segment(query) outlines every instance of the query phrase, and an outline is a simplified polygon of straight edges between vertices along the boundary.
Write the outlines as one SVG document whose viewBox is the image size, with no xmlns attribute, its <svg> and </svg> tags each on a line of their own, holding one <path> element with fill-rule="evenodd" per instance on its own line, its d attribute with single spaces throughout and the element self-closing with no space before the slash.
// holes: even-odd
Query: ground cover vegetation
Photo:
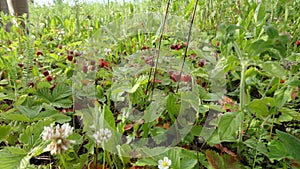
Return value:
<svg viewBox="0 0 300 169">
<path fill-rule="evenodd" d="M 300 1 L 268 0 L 264 1 L 244 0 L 233 1 L 209 0 L 145 0 L 141 2 L 109 2 L 102 4 L 89 4 L 77 1 L 71 6 L 60 1 L 52 6 L 38 6 L 30 5 L 30 16 L 26 30 L 16 25 L 12 26 L 10 32 L 5 31 L 5 24 L 16 18 L 1 14 L 0 45 L 0 167 L 4 169 L 28 168 L 73 168 L 77 169 L 132 168 L 194 169 L 203 168 L 219 169 L 262 168 L 300 168 L 300 100 L 299 96 L 300 40 Z"/>
</svg>

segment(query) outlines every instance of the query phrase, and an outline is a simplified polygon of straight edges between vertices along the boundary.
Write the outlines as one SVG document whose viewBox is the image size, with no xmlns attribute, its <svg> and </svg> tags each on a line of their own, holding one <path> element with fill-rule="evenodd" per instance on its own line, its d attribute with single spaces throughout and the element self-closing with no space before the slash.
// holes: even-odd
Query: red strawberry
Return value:
<svg viewBox="0 0 300 169">
<path fill-rule="evenodd" d="M 36 54 L 37 56 L 42 55 L 44 54 L 40 51 L 37 51 Z"/>
<path fill-rule="evenodd" d="M 71 55 L 75 54 L 74 53 L 73 50 L 68 50 L 67 53 Z"/>
<path fill-rule="evenodd" d="M 173 50 L 177 49 L 178 45 L 177 47 L 177 44 L 172 44 L 170 48 Z"/>
<path fill-rule="evenodd" d="M 192 80 L 190 75 L 182 75 L 181 80 L 185 82 L 190 82 Z"/>
<path fill-rule="evenodd" d="M 60 43 L 58 46 L 59 49 L 62 49 L 62 45 Z"/>
<path fill-rule="evenodd" d="M 198 66 L 201 67 L 203 67 L 205 65 L 205 61 L 206 60 L 202 59 L 198 62 Z"/>
<path fill-rule="evenodd" d="M 87 73 L 88 69 L 88 65 L 87 67 L 86 65 L 82 67 L 82 71 L 85 73 Z"/>
<path fill-rule="evenodd" d="M 216 46 L 219 46 L 220 44 L 220 42 L 218 40 L 216 43 Z"/>
<path fill-rule="evenodd" d="M 27 85 L 30 87 L 34 87 L 34 82 L 29 82 Z"/>
<path fill-rule="evenodd" d="M 177 50 L 179 50 L 183 48 L 183 46 L 184 45 L 181 44 L 177 45 L 176 51 Z"/>
<path fill-rule="evenodd" d="M 297 47 L 300 46 L 300 41 L 298 39 L 295 43 Z"/>
<path fill-rule="evenodd" d="M 282 79 L 281 78 L 280 83 L 284 83 L 285 81 L 286 80 Z"/>
<path fill-rule="evenodd" d="M 151 48 L 147 46 L 146 46 L 144 46 L 140 49 L 143 50 L 147 50 Z"/>
<path fill-rule="evenodd" d="M 73 56 L 72 55 L 68 55 L 67 58 L 70 62 L 71 61 L 73 60 Z"/>
<path fill-rule="evenodd" d="M 22 68 L 24 65 L 23 63 L 18 63 L 18 66 Z"/>
<path fill-rule="evenodd" d="M 172 80 L 175 82 L 179 81 L 180 77 L 180 74 L 174 73 L 171 75 Z"/>
<path fill-rule="evenodd" d="M 48 76 L 49 74 L 49 73 L 46 69 L 43 73 L 44 76 Z"/>
<path fill-rule="evenodd" d="M 49 74 L 47 77 L 46 75 L 46 79 L 49 83 L 52 79 L 52 78 Z"/>
</svg>

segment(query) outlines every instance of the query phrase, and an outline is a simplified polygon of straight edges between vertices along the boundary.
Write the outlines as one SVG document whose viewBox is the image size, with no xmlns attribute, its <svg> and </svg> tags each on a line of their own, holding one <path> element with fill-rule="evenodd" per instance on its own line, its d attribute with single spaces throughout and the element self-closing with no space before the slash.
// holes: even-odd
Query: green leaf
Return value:
<svg viewBox="0 0 300 169">
<path fill-rule="evenodd" d="M 115 129 L 116 129 L 115 123 L 115 119 L 113 113 L 111 111 L 109 106 L 105 105 L 103 107 L 104 114 L 104 118 L 105 122 L 109 125 L 110 128 Z"/>
<path fill-rule="evenodd" d="M 248 140 L 244 141 L 244 144 L 251 148 L 252 148 L 265 155 L 268 155 L 268 151 L 267 151 L 265 143 L 260 141 L 255 138 L 249 138 L 251 139 L 246 139 Z"/>
<path fill-rule="evenodd" d="M 280 108 L 284 106 L 291 97 L 291 95 L 293 91 L 293 89 L 291 88 L 282 88 L 284 89 L 277 90 L 274 95 L 275 95 L 275 99 L 276 107 Z"/>
<path fill-rule="evenodd" d="M 177 103 L 174 94 L 172 94 L 172 93 L 167 96 L 166 108 L 168 112 L 170 118 L 173 123 L 175 120 L 175 116 L 177 116 L 179 112 L 180 105 L 176 104 Z"/>
<path fill-rule="evenodd" d="M 36 117 L 38 115 L 42 108 L 42 106 L 30 107 L 20 105 L 16 107 L 19 111 L 22 114 L 26 116 L 30 119 L 32 119 Z"/>
<path fill-rule="evenodd" d="M 294 80 L 290 82 L 287 84 L 293 87 L 298 87 L 296 86 L 300 87 L 300 80 Z"/>
<path fill-rule="evenodd" d="M 262 100 L 260 99 L 255 99 L 249 103 L 247 107 L 250 112 L 256 115 L 261 118 L 264 117 L 268 117 L 266 116 L 270 115 L 269 110 L 269 108 L 274 106 L 275 104 L 274 99 L 272 98 L 267 97 Z"/>
<path fill-rule="evenodd" d="M 229 112 L 227 113 L 226 113 L 222 116 L 218 125 L 218 132 L 220 139 L 220 141 L 235 141 L 237 137 L 239 127 L 242 121 L 244 116 L 242 112 Z"/>
<path fill-rule="evenodd" d="M 300 140 L 294 136 L 285 132 L 279 131 L 281 130 L 276 130 L 276 134 L 278 135 L 280 141 L 291 156 L 299 163 L 300 163 Z"/>
<path fill-rule="evenodd" d="M 157 166 L 158 165 L 158 161 L 154 160 L 156 159 L 150 158 L 141 158 L 143 159 L 139 159 L 135 162 L 134 166 Z"/>
<path fill-rule="evenodd" d="M 269 62 L 264 62 L 262 65 L 262 69 L 266 72 L 272 76 L 277 77 L 281 79 L 283 79 L 286 75 L 285 71 L 280 64 L 276 62 L 268 61 Z"/>
<path fill-rule="evenodd" d="M 21 143 L 25 143 L 24 144 L 27 149 L 31 149 L 35 146 L 41 143 L 41 141 L 42 141 L 40 136 L 44 129 L 44 126 L 48 126 L 53 122 L 48 120 L 49 121 L 41 121 L 35 124 L 33 124 L 27 127 L 21 135 L 20 134 L 19 140 Z"/>
<path fill-rule="evenodd" d="M 287 108 L 283 107 L 279 110 L 282 114 L 285 114 L 290 116 L 295 120 L 300 121 L 300 113 L 292 109 Z"/>
<path fill-rule="evenodd" d="M 14 147 L 6 147 L 0 151 L 0 168 L 7 169 L 26 169 L 29 164 L 30 164 L 29 161 L 31 157 L 27 155 L 27 152 L 26 152 L 20 148 Z"/>
<path fill-rule="evenodd" d="M 196 165 L 198 161 L 197 159 L 189 158 L 183 158 L 181 162 L 180 169 L 193 169 Z"/>
<path fill-rule="evenodd" d="M 11 113 L 7 112 L 8 113 L 2 113 L 1 116 L 3 119 L 18 121 L 26 122 L 30 122 L 31 120 L 26 116 L 22 114 L 17 113 L 13 112 L 15 113 Z"/>
<path fill-rule="evenodd" d="M 277 29 L 276 29 L 272 26 L 266 26 L 265 29 L 265 31 L 270 39 L 273 39 L 279 36 L 279 33 Z"/>
<path fill-rule="evenodd" d="M 6 125 L 1 125 L 0 128 L 0 142 L 3 142 L 1 141 L 6 139 L 5 138 L 9 135 L 11 128 L 10 126 Z"/>
<path fill-rule="evenodd" d="M 57 84 L 52 93 L 52 97 L 53 97 L 55 101 L 71 96 L 72 92 L 71 87 L 70 87 L 65 84 Z"/>
<path fill-rule="evenodd" d="M 269 49 L 270 45 L 270 43 L 268 43 L 268 42 L 261 39 L 260 39 L 256 41 L 255 41 L 252 43 L 251 44 L 248 49 L 249 53 L 249 56 L 252 57 L 256 56 Z"/>
<path fill-rule="evenodd" d="M 275 160 L 279 160 L 277 161 L 284 159 L 282 158 L 287 158 L 289 156 L 288 152 L 285 148 L 282 142 L 281 142 L 277 140 L 273 140 L 269 143 L 268 147 L 269 153 L 267 153 L 268 158 L 272 161 Z"/>
</svg>

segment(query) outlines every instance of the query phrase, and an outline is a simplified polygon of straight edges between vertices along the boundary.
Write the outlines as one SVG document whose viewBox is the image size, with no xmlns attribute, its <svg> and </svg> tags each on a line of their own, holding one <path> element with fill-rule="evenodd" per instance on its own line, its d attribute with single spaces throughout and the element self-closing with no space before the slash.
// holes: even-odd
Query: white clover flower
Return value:
<svg viewBox="0 0 300 169">
<path fill-rule="evenodd" d="M 70 148 L 70 144 L 75 142 L 72 140 L 65 139 L 68 137 L 73 133 L 73 129 L 75 129 L 68 124 L 64 124 L 60 126 L 58 123 L 55 128 L 53 125 L 53 124 L 49 127 L 44 127 L 44 131 L 42 133 L 42 139 L 46 141 L 49 140 L 53 141 L 43 150 L 46 151 L 50 151 L 52 155 L 53 154 L 58 154 L 62 152 L 63 151 L 65 151 Z"/>
<path fill-rule="evenodd" d="M 159 160 L 158 163 L 158 168 L 161 169 L 169 169 L 169 167 L 170 167 L 172 162 L 171 161 L 171 160 L 167 158 L 169 157 L 164 157 L 163 160 Z"/>
<path fill-rule="evenodd" d="M 109 129 L 105 128 L 106 129 L 101 128 L 100 130 L 95 132 L 95 134 L 93 134 L 94 139 L 95 139 L 97 144 L 103 144 L 101 143 L 106 142 L 111 138 L 112 134 L 112 133 Z"/>
</svg>

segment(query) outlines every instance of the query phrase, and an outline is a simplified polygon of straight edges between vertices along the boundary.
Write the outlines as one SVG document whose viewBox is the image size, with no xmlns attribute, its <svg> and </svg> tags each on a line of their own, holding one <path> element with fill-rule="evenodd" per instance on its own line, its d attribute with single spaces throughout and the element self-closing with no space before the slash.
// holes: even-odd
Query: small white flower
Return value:
<svg viewBox="0 0 300 169">
<path fill-rule="evenodd" d="M 172 162 L 171 161 L 171 160 L 167 158 L 169 157 L 164 157 L 163 160 L 159 160 L 158 163 L 158 168 L 161 169 L 169 169 L 169 167 L 170 167 Z"/>
<path fill-rule="evenodd" d="M 105 129 L 101 128 L 100 130 L 95 132 L 95 134 L 93 134 L 94 139 L 95 139 L 97 144 L 103 144 L 101 143 L 106 142 L 111 138 L 112 134 L 110 130 L 106 128 Z"/>
<path fill-rule="evenodd" d="M 72 127 L 68 124 L 64 124 L 60 126 L 58 123 L 56 127 L 54 127 L 53 124 L 49 127 L 44 127 L 44 131 L 42 133 L 42 139 L 46 141 L 51 139 L 51 143 L 43 150 L 46 151 L 50 151 L 52 155 L 53 154 L 58 154 L 62 152 L 62 151 L 66 151 L 71 146 L 70 144 L 75 142 L 72 140 L 65 139 L 68 137 L 73 133 L 73 127 Z"/>
</svg>

